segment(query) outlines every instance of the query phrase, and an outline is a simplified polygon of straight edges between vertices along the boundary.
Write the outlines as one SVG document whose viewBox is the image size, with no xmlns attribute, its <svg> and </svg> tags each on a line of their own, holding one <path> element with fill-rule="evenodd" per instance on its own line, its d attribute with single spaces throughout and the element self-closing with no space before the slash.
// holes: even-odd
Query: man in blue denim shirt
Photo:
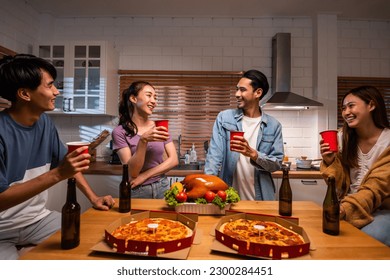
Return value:
<svg viewBox="0 0 390 280">
<path fill-rule="evenodd" d="M 262 111 L 259 105 L 259 101 L 264 97 L 268 90 L 269 86 L 266 76 L 258 70 L 250 70 L 245 72 L 239 81 L 235 95 L 237 102 L 237 109 L 228 109 L 219 113 L 213 127 L 213 132 L 205 164 L 205 173 L 210 174 L 217 175 L 229 185 L 236 189 L 243 200 L 275 200 L 275 187 L 272 180 L 271 173 L 280 169 L 283 158 L 283 147 L 282 126 L 276 119 Z M 230 131 L 244 131 L 244 136 L 235 136 L 234 140 L 230 141 Z"/>
</svg>

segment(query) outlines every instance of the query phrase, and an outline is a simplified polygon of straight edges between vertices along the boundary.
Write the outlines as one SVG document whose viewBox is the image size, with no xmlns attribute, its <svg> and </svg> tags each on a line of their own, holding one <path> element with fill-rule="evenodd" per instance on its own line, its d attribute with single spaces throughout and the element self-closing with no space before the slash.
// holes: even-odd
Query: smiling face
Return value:
<svg viewBox="0 0 390 280">
<path fill-rule="evenodd" d="M 254 90 L 251 84 L 251 80 L 247 78 L 241 78 L 238 83 L 237 85 L 237 89 L 235 95 L 237 102 L 237 108 L 244 110 L 244 111 L 251 108 L 260 106 L 259 105 L 259 100 L 263 91 L 260 88 L 256 90 Z"/>
<path fill-rule="evenodd" d="M 30 101 L 29 105 L 34 109 L 44 112 L 47 111 L 51 111 L 55 109 L 55 100 L 59 93 L 58 89 L 54 86 L 54 80 L 51 75 L 47 72 L 42 70 L 42 76 L 40 85 L 34 90 L 24 89 L 28 95 Z"/>
<path fill-rule="evenodd" d="M 139 115 L 150 115 L 152 114 L 154 109 L 157 105 L 157 96 L 155 92 L 154 88 L 148 85 L 146 85 L 139 91 L 137 96 L 131 95 L 130 100 L 134 105 L 135 110 L 136 110 Z"/>
<path fill-rule="evenodd" d="M 345 120 L 349 127 L 354 128 L 360 128 L 365 127 L 366 124 L 372 120 L 371 112 L 376 108 L 372 105 L 372 101 L 368 104 L 358 97 L 352 94 L 348 94 L 343 100 L 342 111 L 342 116 L 344 120 Z"/>
</svg>

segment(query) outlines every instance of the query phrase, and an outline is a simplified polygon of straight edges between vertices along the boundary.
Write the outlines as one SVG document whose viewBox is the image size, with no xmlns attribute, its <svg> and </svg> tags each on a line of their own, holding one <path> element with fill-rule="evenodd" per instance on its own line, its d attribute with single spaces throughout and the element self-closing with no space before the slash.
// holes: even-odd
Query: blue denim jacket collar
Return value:
<svg viewBox="0 0 390 280">
<path fill-rule="evenodd" d="M 244 115 L 243 110 L 241 109 L 236 109 L 235 116 L 234 114 L 234 119 L 237 121 L 237 125 L 240 131 L 241 129 L 242 131 L 242 119 Z M 261 107 L 259 107 L 260 113 L 261 111 L 261 116 L 260 133 L 262 132 L 265 126 L 267 126 L 269 120 L 269 116 L 261 110 Z M 262 139 L 261 137 L 258 137 L 256 145 L 256 148 L 259 148 L 259 145 Z"/>
</svg>

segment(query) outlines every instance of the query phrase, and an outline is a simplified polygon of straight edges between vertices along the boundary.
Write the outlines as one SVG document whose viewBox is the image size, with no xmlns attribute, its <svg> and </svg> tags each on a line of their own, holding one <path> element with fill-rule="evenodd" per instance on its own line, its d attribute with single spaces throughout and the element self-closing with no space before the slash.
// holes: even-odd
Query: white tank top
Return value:
<svg viewBox="0 0 390 280">
<path fill-rule="evenodd" d="M 365 154 L 358 148 L 358 167 L 350 169 L 351 184 L 350 188 L 352 193 L 356 192 L 368 170 L 370 169 L 373 164 L 386 148 L 390 146 L 390 129 L 385 128 L 382 132 L 378 139 L 376 143 L 369 152 Z"/>
<path fill-rule="evenodd" d="M 242 200 L 255 200 L 254 179 L 254 175 L 255 169 L 250 163 L 250 158 L 240 154 L 239 158 L 233 178 L 233 186 L 238 192 Z M 260 127 L 261 120 L 261 116 L 257 118 L 251 118 L 244 116 L 242 121 L 242 125 L 244 133 L 244 137 L 249 143 L 250 147 L 256 149 L 257 138 Z"/>
</svg>

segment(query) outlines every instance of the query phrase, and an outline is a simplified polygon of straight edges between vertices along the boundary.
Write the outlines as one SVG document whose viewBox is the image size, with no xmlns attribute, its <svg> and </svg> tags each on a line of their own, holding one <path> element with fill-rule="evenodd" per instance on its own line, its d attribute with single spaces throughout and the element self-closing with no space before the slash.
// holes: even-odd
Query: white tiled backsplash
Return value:
<svg viewBox="0 0 390 280">
<path fill-rule="evenodd" d="M 319 143 L 320 135 L 319 137 L 318 118 L 318 111 L 314 109 L 299 111 L 270 111 L 268 113 L 278 119 L 282 125 L 283 138 L 286 145 L 286 155 L 290 158 L 294 158 L 304 156 L 306 156 L 313 159 L 318 157 Z"/>
<path fill-rule="evenodd" d="M 318 147 L 319 137 L 317 125 L 318 114 L 316 110 L 306 110 L 304 111 L 269 111 L 267 113 L 275 117 L 281 122 L 283 129 L 283 138 L 286 143 L 288 156 L 292 158 L 305 155 L 310 158 L 314 158 L 318 157 Z M 110 116 L 84 116 L 64 115 L 66 116 L 50 115 L 58 128 L 60 137 L 63 142 L 81 140 L 90 141 L 104 129 L 111 131 L 117 124 L 117 118 Z M 97 149 L 97 160 L 105 160 L 110 156 L 109 143 L 112 137 L 108 137 Z"/>
<path fill-rule="evenodd" d="M 102 131 L 106 129 L 110 131 L 117 125 L 117 118 L 110 116 L 98 116 L 92 115 L 88 116 L 62 115 L 50 115 L 56 126 L 58 130 L 60 138 L 65 143 L 71 141 L 91 141 L 95 137 Z M 111 139 L 110 135 L 104 142 L 97 147 L 97 160 L 108 160 L 111 154 L 111 150 L 109 148 L 109 142 Z"/>
</svg>

